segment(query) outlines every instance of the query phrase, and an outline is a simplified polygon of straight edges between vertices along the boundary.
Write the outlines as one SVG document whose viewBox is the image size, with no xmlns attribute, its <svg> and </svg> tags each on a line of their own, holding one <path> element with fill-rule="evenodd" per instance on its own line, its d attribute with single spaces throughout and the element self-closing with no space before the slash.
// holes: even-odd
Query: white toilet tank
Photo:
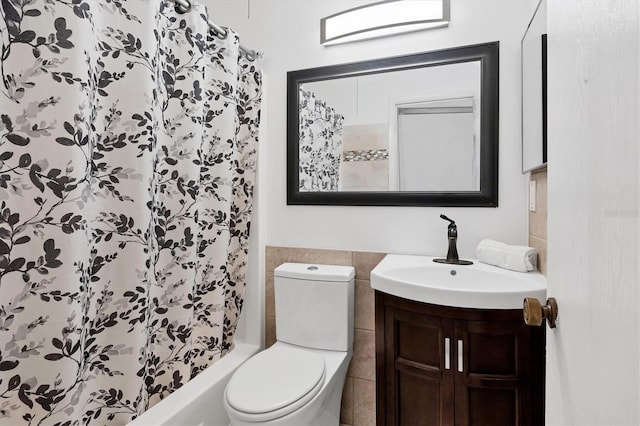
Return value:
<svg viewBox="0 0 640 426">
<path fill-rule="evenodd" d="M 316 264 L 285 263 L 275 268 L 274 277 L 276 320 L 276 340 L 305 347 L 327 350 L 350 351 L 353 345 L 354 315 L 354 281 L 355 271 L 352 266 L 321 265 Z"/>
</svg>

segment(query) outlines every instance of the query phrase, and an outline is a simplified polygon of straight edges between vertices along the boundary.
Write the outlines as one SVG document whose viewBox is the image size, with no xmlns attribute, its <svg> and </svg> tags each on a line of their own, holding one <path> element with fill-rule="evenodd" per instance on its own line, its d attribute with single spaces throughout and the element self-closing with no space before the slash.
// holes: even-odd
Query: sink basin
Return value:
<svg viewBox="0 0 640 426">
<path fill-rule="evenodd" d="M 542 301 L 546 300 L 546 278 L 538 272 L 522 273 L 499 268 L 473 260 L 473 265 L 464 266 L 433 263 L 434 257 L 409 255 L 386 255 L 386 257 L 371 271 L 371 286 L 376 290 L 407 299 L 438 305 L 467 308 L 488 309 L 521 309 L 524 297 L 535 297 Z"/>
</svg>

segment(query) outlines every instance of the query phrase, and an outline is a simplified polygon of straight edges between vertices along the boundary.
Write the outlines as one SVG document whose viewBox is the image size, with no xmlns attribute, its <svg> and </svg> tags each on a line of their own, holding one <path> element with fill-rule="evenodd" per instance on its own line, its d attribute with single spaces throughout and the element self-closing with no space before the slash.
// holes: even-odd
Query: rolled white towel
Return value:
<svg viewBox="0 0 640 426">
<path fill-rule="evenodd" d="M 537 267 L 537 253 L 535 249 L 531 247 L 510 245 L 490 239 L 484 239 L 478 244 L 476 253 L 478 261 L 514 271 L 523 272 L 534 271 Z"/>
</svg>

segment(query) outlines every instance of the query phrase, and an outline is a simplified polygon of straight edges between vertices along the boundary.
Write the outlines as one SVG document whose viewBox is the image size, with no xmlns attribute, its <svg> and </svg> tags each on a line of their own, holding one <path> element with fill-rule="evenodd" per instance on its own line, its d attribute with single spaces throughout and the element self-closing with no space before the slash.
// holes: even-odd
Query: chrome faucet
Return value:
<svg viewBox="0 0 640 426">
<path fill-rule="evenodd" d="M 460 260 L 457 250 L 457 239 L 458 235 L 457 228 L 455 221 L 442 214 L 439 217 L 449 222 L 447 231 L 448 239 L 448 250 L 447 254 L 446 259 L 434 259 L 434 262 L 451 264 L 464 265 L 470 265 L 474 263 L 466 260 Z"/>
</svg>

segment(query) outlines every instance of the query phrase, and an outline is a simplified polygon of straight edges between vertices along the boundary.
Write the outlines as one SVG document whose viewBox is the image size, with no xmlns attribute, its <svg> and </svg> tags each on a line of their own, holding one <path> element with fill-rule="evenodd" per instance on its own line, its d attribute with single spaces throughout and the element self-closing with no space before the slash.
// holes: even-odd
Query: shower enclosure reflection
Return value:
<svg viewBox="0 0 640 426">
<path fill-rule="evenodd" d="M 477 96 L 472 94 L 468 96 L 454 97 L 439 97 L 429 100 L 407 102 L 403 101 L 391 103 L 389 117 L 390 128 L 389 137 L 389 189 L 405 191 L 479 191 L 479 145 L 478 141 L 480 123 L 477 111 Z"/>
</svg>

